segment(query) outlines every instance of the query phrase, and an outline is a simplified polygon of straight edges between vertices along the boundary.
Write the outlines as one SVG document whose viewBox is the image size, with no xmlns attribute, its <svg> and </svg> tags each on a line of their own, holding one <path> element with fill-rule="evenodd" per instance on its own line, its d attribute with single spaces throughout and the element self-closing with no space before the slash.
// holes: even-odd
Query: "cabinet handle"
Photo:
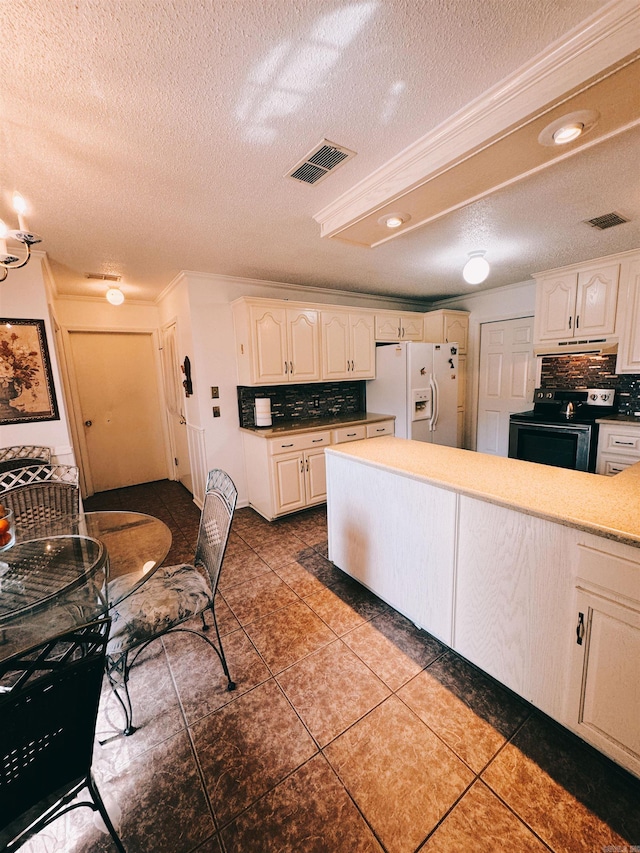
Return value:
<svg viewBox="0 0 640 853">
<path fill-rule="evenodd" d="M 347 437 L 354 437 L 358 434 L 356 433 L 349 433 L 348 432 Z"/>
<path fill-rule="evenodd" d="M 290 366 L 290 373 L 292 376 L 294 372 L 293 363 L 292 361 L 289 362 Z"/>
<path fill-rule="evenodd" d="M 347 371 L 349 372 L 351 370 L 350 366 L 350 362 L 351 361 L 347 360 Z"/>
<path fill-rule="evenodd" d="M 295 445 L 292 443 L 288 444 L 281 444 L 281 448 L 285 448 L 292 447 Z"/>
<path fill-rule="evenodd" d="M 402 337 L 401 336 L 401 327 L 399 324 L 398 331 L 398 338 Z"/>
<path fill-rule="evenodd" d="M 320 443 L 324 442 L 324 439 L 322 438 L 318 438 L 320 439 L 316 439 L 312 440 L 312 443 Z"/>
<path fill-rule="evenodd" d="M 351 368 L 352 372 L 353 372 L 355 368 L 354 367 L 354 362 L 352 359 L 351 364 Z"/>
<path fill-rule="evenodd" d="M 304 460 L 302 459 L 300 460 L 301 468 L 301 473 L 304 473 Z"/>
<path fill-rule="evenodd" d="M 579 315 L 577 315 L 576 318 L 576 329 L 580 328 L 579 327 Z"/>
<path fill-rule="evenodd" d="M 569 316 L 569 322 L 568 327 L 571 331 L 572 327 L 572 316 Z"/>
<path fill-rule="evenodd" d="M 385 430 L 385 428 L 378 428 L 377 427 L 376 432 L 384 432 Z"/>
<path fill-rule="evenodd" d="M 309 461 L 307 458 L 306 463 L 306 469 L 308 473 L 309 470 Z"/>
<path fill-rule="evenodd" d="M 404 338 L 405 334 L 405 330 L 403 327 L 401 330 L 402 337 Z"/>
<path fill-rule="evenodd" d="M 585 630 L 584 623 L 584 614 L 580 612 L 578 616 L 578 622 L 577 626 L 576 631 L 577 640 L 576 641 L 578 645 L 582 645 Z"/>
<path fill-rule="evenodd" d="M 286 375 L 288 372 L 288 364 L 286 360 L 284 363 L 284 371 Z"/>
<path fill-rule="evenodd" d="M 635 441 L 623 441 L 615 439 L 612 443 L 617 446 L 629 446 L 634 447 L 635 445 Z"/>
</svg>

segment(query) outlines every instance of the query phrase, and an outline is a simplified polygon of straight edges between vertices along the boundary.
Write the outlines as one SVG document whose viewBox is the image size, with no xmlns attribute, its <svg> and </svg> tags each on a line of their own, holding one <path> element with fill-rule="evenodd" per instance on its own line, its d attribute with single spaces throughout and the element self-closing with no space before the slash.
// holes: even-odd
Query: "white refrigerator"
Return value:
<svg viewBox="0 0 640 853">
<path fill-rule="evenodd" d="M 376 346 L 376 379 L 367 382 L 366 391 L 367 411 L 395 415 L 395 436 L 450 446 L 457 446 L 458 356 L 457 344 L 446 343 L 440 344 L 412 342 Z"/>
</svg>

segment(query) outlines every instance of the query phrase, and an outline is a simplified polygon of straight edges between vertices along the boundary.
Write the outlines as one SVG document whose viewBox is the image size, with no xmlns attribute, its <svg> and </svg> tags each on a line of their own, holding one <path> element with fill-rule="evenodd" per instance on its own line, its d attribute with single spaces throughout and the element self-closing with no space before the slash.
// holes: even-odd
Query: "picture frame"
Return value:
<svg viewBox="0 0 640 853">
<path fill-rule="evenodd" d="M 44 319 L 16 319 L 0 318 L 0 425 L 15 424 L 37 421 L 59 420 L 59 415 L 46 337 Z"/>
</svg>

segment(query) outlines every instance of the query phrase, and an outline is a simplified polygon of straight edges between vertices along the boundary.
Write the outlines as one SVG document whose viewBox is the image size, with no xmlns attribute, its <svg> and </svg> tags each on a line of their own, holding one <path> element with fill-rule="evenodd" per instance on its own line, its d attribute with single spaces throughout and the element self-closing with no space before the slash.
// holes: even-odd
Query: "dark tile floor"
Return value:
<svg viewBox="0 0 640 853">
<path fill-rule="evenodd" d="M 326 558 L 326 513 L 321 507 L 269 525 L 250 509 L 237 510 L 220 581 L 217 611 L 236 691 L 227 693 L 218 660 L 205 643 L 181 633 L 151 645 L 135 668 L 130 680 L 138 729 L 129 739 L 119 735 L 120 711 L 106 690 L 100 712 L 94 768 L 97 781 L 129 853 L 276 853 L 362 853 L 366 851 L 454 853 L 508 851 L 630 851 L 640 844 L 640 783 L 541 715 L 343 575 Z M 165 481 L 98 495 L 86 502 L 87 509 L 128 509 L 149 512 L 165 520 L 174 533 L 168 564 L 191 559 L 200 515 L 182 486 Z M 23 848 L 29 852 L 104 853 L 114 848 L 86 808 L 60 820 Z"/>
</svg>

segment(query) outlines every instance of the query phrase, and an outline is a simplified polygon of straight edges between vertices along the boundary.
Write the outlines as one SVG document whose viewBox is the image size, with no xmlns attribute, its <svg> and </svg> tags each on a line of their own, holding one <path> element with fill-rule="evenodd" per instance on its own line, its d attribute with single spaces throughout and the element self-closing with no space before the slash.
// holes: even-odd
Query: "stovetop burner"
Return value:
<svg viewBox="0 0 640 853">
<path fill-rule="evenodd" d="M 538 389 L 534 393 L 534 410 L 512 415 L 512 417 L 523 420 L 554 424 L 570 423 L 587 424 L 595 422 L 598 418 L 609 417 L 616 411 L 615 398 L 615 389 Z"/>
</svg>

